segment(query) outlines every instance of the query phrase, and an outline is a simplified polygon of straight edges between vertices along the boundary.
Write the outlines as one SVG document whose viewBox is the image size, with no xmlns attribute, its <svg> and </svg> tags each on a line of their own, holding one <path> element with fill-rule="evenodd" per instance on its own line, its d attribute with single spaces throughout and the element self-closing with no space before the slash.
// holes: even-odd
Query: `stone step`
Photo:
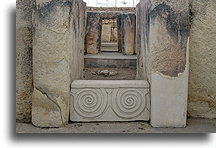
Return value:
<svg viewBox="0 0 216 148">
<path fill-rule="evenodd" d="M 95 54 L 88 54 L 84 56 L 84 61 L 86 69 L 87 68 L 136 68 L 137 62 L 137 56 L 135 55 L 123 55 L 122 53 L 118 53 L 114 52 L 115 53 L 109 52 L 105 52 L 107 53 L 101 52 L 103 53 Z"/>
<path fill-rule="evenodd" d="M 114 42 L 115 43 L 111 42 L 106 42 L 108 43 L 104 42 L 102 43 L 101 44 L 101 51 L 114 52 L 118 52 L 118 43 Z"/>
<path fill-rule="evenodd" d="M 102 44 L 101 42 L 101 47 L 118 47 L 118 43 L 117 42 L 111 43 L 113 42 L 106 42 L 108 43 L 104 42 Z"/>
</svg>

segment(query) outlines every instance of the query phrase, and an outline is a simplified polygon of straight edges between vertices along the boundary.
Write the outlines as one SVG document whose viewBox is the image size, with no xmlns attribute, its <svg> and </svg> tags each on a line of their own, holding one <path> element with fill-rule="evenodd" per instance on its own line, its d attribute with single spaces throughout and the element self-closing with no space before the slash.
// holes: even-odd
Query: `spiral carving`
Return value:
<svg viewBox="0 0 216 148">
<path fill-rule="evenodd" d="M 112 97 L 112 103 L 113 109 L 116 114 L 117 115 L 122 118 L 132 118 L 136 117 L 141 114 L 144 110 L 146 105 L 146 101 L 145 94 L 139 90 L 137 89 L 121 89 L 117 92 L 116 97 Z"/>
<path fill-rule="evenodd" d="M 107 99 L 104 99 L 103 95 L 100 90 L 94 89 L 83 89 L 76 93 L 76 99 L 74 101 L 74 108 L 77 113 L 81 116 L 87 118 L 95 118 L 101 115 L 105 111 L 107 104 Z"/>
</svg>

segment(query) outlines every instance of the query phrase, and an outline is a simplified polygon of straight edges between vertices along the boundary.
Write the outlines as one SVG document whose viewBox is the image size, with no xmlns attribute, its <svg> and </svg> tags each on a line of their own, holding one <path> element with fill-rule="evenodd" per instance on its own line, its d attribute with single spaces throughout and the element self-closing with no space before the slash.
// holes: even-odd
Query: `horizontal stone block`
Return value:
<svg viewBox="0 0 216 148">
<path fill-rule="evenodd" d="M 141 120 L 148 121 L 150 113 L 150 102 L 149 89 L 149 85 L 147 81 L 139 80 L 77 80 L 72 83 L 71 88 L 71 92 L 70 115 L 70 120 L 76 122 L 81 122 L 104 121 L 130 121 Z"/>
</svg>

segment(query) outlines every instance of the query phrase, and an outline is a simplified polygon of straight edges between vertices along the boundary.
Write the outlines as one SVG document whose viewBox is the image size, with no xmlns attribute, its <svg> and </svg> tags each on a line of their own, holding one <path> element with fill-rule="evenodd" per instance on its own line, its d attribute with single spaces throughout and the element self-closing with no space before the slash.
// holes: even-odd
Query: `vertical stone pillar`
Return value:
<svg viewBox="0 0 216 148">
<path fill-rule="evenodd" d="M 116 20 L 117 18 L 117 36 L 118 48 L 118 52 L 120 52 L 121 54 L 122 50 L 122 39 L 121 34 L 122 30 L 121 32 L 122 28 L 121 30 L 122 26 L 121 25 L 121 14 L 118 14 Z"/>
<path fill-rule="evenodd" d="M 87 15 L 87 26 L 86 30 L 85 47 L 85 51 L 89 54 L 96 54 L 100 52 L 101 40 L 101 31 L 102 26 L 101 22 L 100 13 L 94 12 L 88 12 Z"/>
<path fill-rule="evenodd" d="M 31 120 L 31 104 L 32 102 L 31 100 L 33 88 L 32 82 L 33 84 L 32 63 L 32 1 L 30 0 L 17 0 L 16 5 L 17 3 L 16 12 L 16 120 L 22 122 L 30 122 Z"/>
<path fill-rule="evenodd" d="M 154 127 L 186 127 L 187 109 L 188 83 L 189 72 L 189 61 L 188 56 L 189 47 L 188 49 L 190 26 L 189 4 L 188 0 L 173 1 L 163 0 L 152 0 L 151 5 L 150 20 L 150 35 L 149 48 L 150 50 L 148 58 L 149 69 L 151 88 L 151 125 Z"/>
<path fill-rule="evenodd" d="M 85 37 L 86 21 L 86 3 L 82 1 L 81 2 L 80 0 L 81 4 L 79 11 L 76 13 L 79 13 L 80 17 L 79 15 L 80 19 L 80 25 L 79 23 L 80 29 L 80 36 L 79 34 L 80 40 L 80 42 L 79 49 L 80 47 L 79 54 L 80 52 L 79 56 L 80 54 L 79 58 L 81 62 L 80 67 L 79 73 L 80 72 L 82 72 L 78 75 L 82 77 L 80 78 L 83 79 L 84 62 L 84 56 L 83 58 L 84 54 L 85 50 L 84 51 L 85 45 L 84 47 L 85 41 Z"/>
<path fill-rule="evenodd" d="M 134 13 L 123 13 L 121 16 L 122 33 L 121 36 L 122 34 L 122 48 L 123 54 L 129 55 L 133 55 L 135 52 L 135 40 L 136 24 L 136 17 Z"/>
<path fill-rule="evenodd" d="M 136 43 L 137 61 L 137 79 L 142 79 L 147 80 L 147 56 L 149 52 L 149 33 L 150 15 L 150 8 L 151 4 L 150 0 L 143 0 L 137 5 L 136 10 Z"/>
<path fill-rule="evenodd" d="M 36 0 L 35 7 L 33 22 L 34 22 L 33 49 L 33 68 L 34 86 L 34 90 L 32 100 L 32 122 L 35 126 L 42 127 L 59 127 L 64 125 L 68 122 L 69 118 L 69 110 L 70 88 L 70 84 L 72 80 L 80 78 L 80 51 L 79 45 L 80 39 L 80 33 L 78 27 L 80 27 L 79 10 L 80 3 L 79 0 L 60 0 L 56 1 L 52 0 Z M 77 69 L 71 69 L 75 67 Z"/>
</svg>

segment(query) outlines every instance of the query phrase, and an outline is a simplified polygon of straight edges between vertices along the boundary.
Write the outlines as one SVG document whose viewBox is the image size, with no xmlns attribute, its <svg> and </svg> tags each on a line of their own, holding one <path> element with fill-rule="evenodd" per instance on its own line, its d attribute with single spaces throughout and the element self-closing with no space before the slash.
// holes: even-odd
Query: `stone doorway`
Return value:
<svg viewBox="0 0 216 148">
<path fill-rule="evenodd" d="M 61 1 L 45 2 L 37 1 L 37 6 L 33 14 L 34 18 L 33 23 L 34 28 L 33 35 L 33 81 L 32 108 L 32 123 L 39 127 L 60 127 L 68 123 L 70 112 L 72 121 L 120 121 L 149 120 L 149 109 L 150 101 L 147 96 L 151 95 L 151 125 L 155 127 L 183 127 L 186 125 L 187 105 L 188 78 L 189 74 L 189 40 L 190 24 L 188 3 L 182 1 L 178 3 L 171 2 L 161 3 L 149 0 L 142 1 L 137 5 L 136 12 L 131 13 L 127 12 L 86 12 L 86 4 L 79 0 L 74 0 L 69 2 Z M 120 29 L 118 36 L 121 40 L 118 40 L 121 51 L 124 55 L 135 55 L 135 46 L 140 59 L 137 60 L 138 74 L 141 80 L 92 80 L 83 80 L 83 77 L 84 49 L 88 56 L 96 56 L 100 53 L 101 35 L 101 18 L 116 18 L 121 20 L 117 25 Z M 136 39 L 136 46 L 134 45 L 135 37 L 134 30 L 137 30 Z M 97 59 L 95 63 L 101 67 L 101 62 L 100 63 Z M 107 59 L 102 59 L 102 61 L 107 64 Z M 117 66 L 122 65 L 115 61 Z M 85 58 L 85 64 L 89 62 Z M 133 65 L 129 61 L 129 66 Z"/>
<path fill-rule="evenodd" d="M 71 87 L 71 93 L 70 120 L 74 122 L 84 122 L 107 121 L 134 121 L 138 120 L 145 121 L 149 121 L 150 113 L 150 104 L 149 85 L 146 80 L 136 80 L 136 76 L 137 58 L 135 52 L 135 30 L 136 26 L 135 13 L 104 11 L 100 12 L 87 12 L 87 22 L 85 43 L 86 51 L 84 67 L 85 67 L 84 74 L 84 80 L 77 80 L 72 82 Z"/>
<path fill-rule="evenodd" d="M 101 52 L 119 52 L 118 45 L 118 32 L 117 23 L 117 19 L 103 19 L 102 22 L 101 40 Z"/>
<path fill-rule="evenodd" d="M 84 79 L 89 80 L 135 80 L 136 78 L 137 60 L 137 56 L 135 50 L 135 34 L 136 22 L 134 10 L 130 10 L 127 13 L 125 10 L 117 11 L 106 11 L 102 9 L 97 11 L 91 11 L 87 12 L 87 21 L 85 42 L 85 46 L 84 65 L 85 68 L 84 73 Z"/>
</svg>

